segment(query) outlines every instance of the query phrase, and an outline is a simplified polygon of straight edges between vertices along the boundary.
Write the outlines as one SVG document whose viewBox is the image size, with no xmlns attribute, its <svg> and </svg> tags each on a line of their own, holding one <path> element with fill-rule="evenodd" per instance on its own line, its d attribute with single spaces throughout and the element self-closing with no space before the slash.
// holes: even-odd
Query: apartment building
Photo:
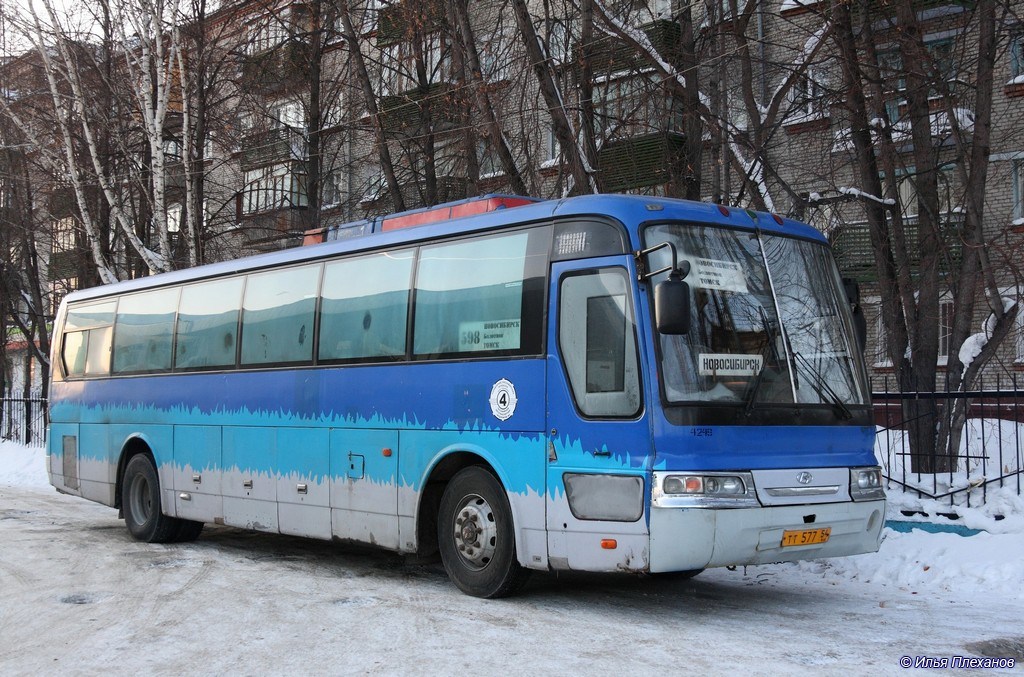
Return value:
<svg viewBox="0 0 1024 677">
<path fill-rule="evenodd" d="M 942 0 L 898 4 L 877 0 L 853 6 L 855 52 L 877 67 L 865 96 L 871 124 L 889 131 L 871 138 L 893 148 L 879 195 L 866 188 L 855 151 L 848 82 L 833 2 L 809 0 L 619 0 L 615 1 L 455 0 L 249 0 L 226 3 L 212 15 L 191 18 L 182 31 L 187 70 L 196 85 L 171 103 L 165 129 L 166 212 L 164 221 L 141 213 L 146 223 L 166 223 L 176 265 L 188 265 L 188 237 L 201 262 L 298 245 L 305 230 L 487 193 L 524 193 L 543 198 L 593 190 L 689 197 L 784 213 L 808 220 L 831 237 L 844 274 L 861 282 L 873 376 L 880 380 L 894 370 L 881 321 L 878 267 L 865 206 L 874 200 L 899 213 L 899 227 L 911 244 L 896 261 L 912 279 L 919 274 L 923 222 L 940 245 L 942 301 L 930 321 L 940 328 L 936 371 L 940 380 L 957 312 L 952 295 L 965 245 L 965 141 L 971 140 L 978 79 L 979 5 Z M 1024 74 L 1017 0 L 997 9 L 988 181 L 984 185 L 984 248 L 1003 297 L 1017 300 L 1020 232 L 1024 227 L 1024 141 L 1021 126 Z M 924 221 L 916 212 L 919 177 L 908 122 L 908 78 L 895 25 L 898 11 L 912 11 L 927 51 L 926 64 L 935 89 L 928 102 L 940 209 Z M 75 205 L 63 186 L 49 190 L 67 209 L 52 209 L 52 269 L 75 285 L 88 258 Z M 989 369 L 1011 374 L 1024 365 L 1024 335 L 1018 327 Z M 981 332 L 989 311 L 984 302 L 974 303 L 973 331 Z"/>
</svg>

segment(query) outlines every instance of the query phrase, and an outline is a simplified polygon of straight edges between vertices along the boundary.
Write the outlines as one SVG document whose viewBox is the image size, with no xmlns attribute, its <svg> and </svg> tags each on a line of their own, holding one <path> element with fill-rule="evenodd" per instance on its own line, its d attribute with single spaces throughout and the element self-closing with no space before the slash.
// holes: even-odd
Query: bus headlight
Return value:
<svg viewBox="0 0 1024 677">
<path fill-rule="evenodd" d="M 672 473 L 656 472 L 654 476 L 653 503 L 661 507 L 686 507 L 699 505 L 725 507 L 750 507 L 758 504 L 753 488 L 752 477 L 747 473 Z"/>
<path fill-rule="evenodd" d="M 746 493 L 745 484 L 740 476 L 732 476 L 670 475 L 664 478 L 662 487 L 665 494 L 690 494 L 725 495 L 738 495 Z"/>
<path fill-rule="evenodd" d="M 871 467 L 869 468 L 850 468 L 850 495 L 853 501 L 877 500 L 884 499 L 885 495 L 882 486 L 881 467 Z"/>
</svg>

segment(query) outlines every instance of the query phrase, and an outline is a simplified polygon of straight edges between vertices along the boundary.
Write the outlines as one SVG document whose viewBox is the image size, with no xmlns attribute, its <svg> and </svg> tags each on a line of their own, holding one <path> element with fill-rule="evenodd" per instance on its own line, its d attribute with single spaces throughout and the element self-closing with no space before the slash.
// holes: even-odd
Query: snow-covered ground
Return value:
<svg viewBox="0 0 1024 677">
<path fill-rule="evenodd" d="M 998 524 L 998 532 L 969 536 L 886 530 L 880 553 L 849 558 L 706 572 L 693 580 L 619 575 L 536 575 L 517 598 L 486 602 L 457 593 L 437 563 L 413 563 L 388 553 L 209 525 L 196 543 L 163 546 L 132 542 L 113 509 L 56 493 L 47 483 L 42 450 L 0 442 L 0 674 L 223 674 L 583 674 L 874 674 L 899 674 L 902 661 L 943 661 L 958 674 L 954 656 L 1015 657 L 1015 668 L 977 669 L 974 674 L 1024 673 L 1024 514 L 1011 514 L 997 523 L 981 511 L 967 515 L 975 525 Z"/>
</svg>

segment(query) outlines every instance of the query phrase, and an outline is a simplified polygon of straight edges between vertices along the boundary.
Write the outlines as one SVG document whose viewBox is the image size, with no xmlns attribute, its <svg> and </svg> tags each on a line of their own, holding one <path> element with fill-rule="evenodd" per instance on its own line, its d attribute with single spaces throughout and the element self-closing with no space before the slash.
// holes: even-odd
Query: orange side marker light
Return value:
<svg viewBox="0 0 1024 677">
<path fill-rule="evenodd" d="M 605 538 L 601 540 L 601 545 L 602 549 L 612 550 L 617 548 L 617 543 L 616 539 Z"/>
<path fill-rule="evenodd" d="M 385 457 L 391 457 L 393 453 L 392 449 L 388 448 L 383 448 L 382 451 L 382 455 Z"/>
</svg>

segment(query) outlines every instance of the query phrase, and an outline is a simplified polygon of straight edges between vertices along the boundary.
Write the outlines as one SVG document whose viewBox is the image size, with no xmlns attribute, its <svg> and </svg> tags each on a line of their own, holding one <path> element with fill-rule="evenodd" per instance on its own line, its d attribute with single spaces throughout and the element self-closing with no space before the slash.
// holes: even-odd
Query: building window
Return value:
<svg viewBox="0 0 1024 677">
<path fill-rule="evenodd" d="M 549 122 L 542 130 L 542 143 L 541 154 L 542 160 L 541 167 L 548 167 L 554 166 L 559 163 L 561 156 L 560 146 L 554 130 L 553 122 Z"/>
<path fill-rule="evenodd" d="M 182 145 L 180 141 L 175 139 L 164 139 L 162 143 L 162 148 L 166 162 L 180 162 L 182 158 Z"/>
<path fill-rule="evenodd" d="M 388 190 L 387 180 L 383 170 L 379 168 L 373 168 L 365 175 L 364 184 L 366 188 L 363 192 L 360 202 L 372 202 L 383 197 Z"/>
<path fill-rule="evenodd" d="M 886 331 L 881 305 L 879 304 L 876 308 L 877 313 L 875 317 L 874 336 L 875 334 L 874 349 L 874 366 L 879 367 L 892 366 L 888 353 L 888 337 Z"/>
<path fill-rule="evenodd" d="M 256 21 L 254 25 L 250 26 L 248 33 L 248 41 L 245 46 L 244 50 L 246 54 L 253 55 L 272 49 L 286 41 L 289 37 L 289 31 L 284 16 L 280 14 L 269 14 Z"/>
<path fill-rule="evenodd" d="M 594 113 L 596 130 L 602 137 L 611 135 L 630 120 L 641 117 L 637 115 L 641 94 L 638 80 L 634 77 L 626 77 L 612 80 L 608 79 L 594 83 Z"/>
<path fill-rule="evenodd" d="M 71 216 L 54 221 L 53 226 L 53 251 L 56 252 L 72 250 L 76 248 L 76 228 L 75 219 Z"/>
<path fill-rule="evenodd" d="M 827 111 L 825 95 L 826 91 L 823 75 L 818 69 L 808 69 L 806 73 L 802 74 L 797 80 L 790 94 L 794 112 L 798 118 L 818 117 L 825 115 Z"/>
<path fill-rule="evenodd" d="M 1013 207 L 1012 213 L 1014 221 L 1024 219 L 1024 160 L 1015 160 L 1012 164 Z"/>
<path fill-rule="evenodd" d="M 501 82 L 509 79 L 509 67 L 513 58 L 509 46 L 505 44 L 501 35 L 496 35 L 481 45 L 479 52 L 479 58 L 482 78 L 487 82 Z"/>
<path fill-rule="evenodd" d="M 1009 47 L 1010 84 L 1024 83 L 1024 33 L 1017 33 L 1011 37 Z"/>
<path fill-rule="evenodd" d="M 946 364 L 951 345 L 952 330 L 954 318 L 953 307 L 952 301 L 942 301 L 939 306 L 938 339 L 939 339 L 938 360 L 939 364 Z"/>
<path fill-rule="evenodd" d="M 172 203 L 167 206 L 166 215 L 166 224 L 168 232 L 172 234 L 180 233 L 183 214 L 182 204 L 178 203 Z"/>
<path fill-rule="evenodd" d="M 422 84 L 431 84 L 448 81 L 451 71 L 449 50 L 447 45 L 443 42 L 440 34 L 436 33 L 424 37 L 419 50 L 410 42 L 401 42 L 381 47 L 381 75 L 377 84 L 377 96 L 391 96 L 406 92 Z M 427 82 L 418 83 L 418 61 L 422 61 Z"/>
<path fill-rule="evenodd" d="M 571 58 L 571 54 L 570 35 L 565 23 L 553 20 L 547 22 L 546 39 L 547 54 L 553 65 L 561 65 L 567 63 Z"/>
<path fill-rule="evenodd" d="M 1015 320 L 1015 362 L 1019 364 L 1024 362 L 1024 315 L 1019 310 Z"/>
<path fill-rule="evenodd" d="M 307 206 L 304 175 L 294 172 L 289 165 L 281 164 L 244 172 L 245 188 L 243 192 L 242 214 L 251 214 L 283 208 Z"/>
<path fill-rule="evenodd" d="M 504 171 L 497 153 L 494 148 L 493 144 L 487 139 L 481 138 L 478 142 L 478 146 L 477 150 L 479 161 L 480 178 L 488 178 L 501 175 Z"/>
<path fill-rule="evenodd" d="M 272 127 L 276 129 L 288 128 L 295 129 L 304 129 L 306 125 L 305 116 L 301 104 L 296 101 L 285 101 L 274 106 L 270 109 L 271 123 Z"/>
<path fill-rule="evenodd" d="M 338 169 L 323 176 L 320 189 L 321 193 L 321 208 L 327 208 L 337 206 L 342 202 L 343 196 L 342 183 L 343 185 L 343 173 Z"/>
</svg>

